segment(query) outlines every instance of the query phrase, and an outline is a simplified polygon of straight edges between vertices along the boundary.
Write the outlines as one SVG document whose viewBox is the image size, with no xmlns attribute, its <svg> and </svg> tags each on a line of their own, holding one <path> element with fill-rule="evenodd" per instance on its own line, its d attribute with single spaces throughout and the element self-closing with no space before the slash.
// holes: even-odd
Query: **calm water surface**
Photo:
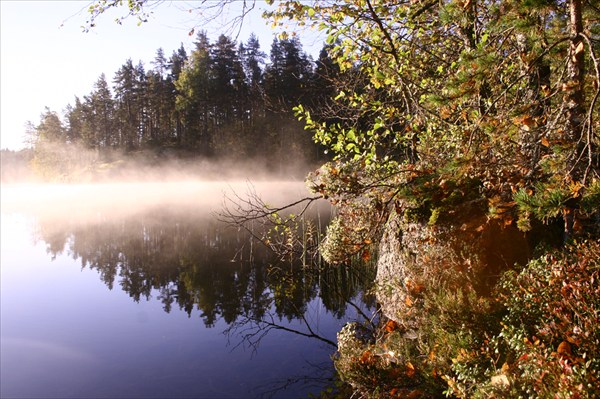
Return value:
<svg viewBox="0 0 600 399">
<path fill-rule="evenodd" d="M 335 351 L 336 333 L 347 320 L 360 318 L 352 304 L 369 313 L 362 299 L 364 275 L 342 268 L 315 270 L 276 261 L 260 245 L 252 244 L 244 233 L 220 224 L 212 212 L 221 210 L 224 192 L 232 190 L 244 194 L 245 184 L 189 183 L 110 184 L 83 186 L 3 186 L 1 225 L 1 397 L 50 397 L 65 398 L 142 397 L 250 398 L 257 397 L 300 398 L 319 393 L 332 375 L 331 356 Z M 280 182 L 255 186 L 272 204 L 305 194 L 302 184 Z"/>
</svg>

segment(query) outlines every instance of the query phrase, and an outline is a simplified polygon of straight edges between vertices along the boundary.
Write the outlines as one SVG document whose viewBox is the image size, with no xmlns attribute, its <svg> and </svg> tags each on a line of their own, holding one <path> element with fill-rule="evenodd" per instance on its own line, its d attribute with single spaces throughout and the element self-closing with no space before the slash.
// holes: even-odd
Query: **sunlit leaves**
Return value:
<svg viewBox="0 0 600 399">
<path fill-rule="evenodd" d="M 576 242 L 561 253 L 552 253 L 533 261 L 519 274 L 509 273 L 502 282 L 503 298 L 508 310 L 499 339 L 502 348 L 511 352 L 509 357 L 514 393 L 538 398 L 569 397 L 596 397 L 600 392 L 598 382 L 600 366 L 597 355 L 600 350 L 600 337 L 598 330 L 600 304 L 597 293 L 598 288 L 600 249 L 598 242 Z"/>
<path fill-rule="evenodd" d="M 90 14 L 90 18 L 82 28 L 85 33 L 96 26 L 96 20 L 103 14 L 111 9 L 121 8 L 124 4 L 124 0 L 96 0 L 89 5 L 88 12 Z M 131 16 L 136 17 L 138 26 L 148 21 L 148 19 L 152 13 L 152 11 L 147 11 L 146 7 L 150 2 L 146 0 L 127 0 L 127 13 L 114 19 L 117 24 L 122 24 L 124 20 Z"/>
<path fill-rule="evenodd" d="M 316 114 L 303 116 L 318 143 L 328 147 L 337 160 L 311 180 L 314 189 L 349 212 L 333 225 L 331 253 L 343 247 L 344 240 L 359 232 L 364 223 L 352 223 L 356 203 L 368 204 L 373 212 L 384 204 L 403 204 L 396 209 L 407 221 L 452 228 L 459 214 L 468 220 L 465 204 L 482 204 L 469 209 L 494 220 L 501 229 L 510 229 L 515 223 L 524 231 L 534 228 L 533 217 L 547 223 L 573 214 L 597 217 L 597 193 L 587 196 L 591 183 L 577 178 L 573 165 L 587 164 L 586 175 L 597 176 L 597 113 L 590 102 L 580 102 L 579 107 L 588 107 L 589 118 L 579 117 L 578 133 L 568 126 L 565 109 L 575 110 L 573 94 L 585 86 L 588 93 L 595 93 L 599 84 L 596 77 L 574 80 L 568 77 L 573 57 L 585 55 L 588 47 L 577 42 L 568 54 L 569 23 L 568 2 L 465 1 L 433 2 L 347 1 L 313 2 L 314 13 L 298 13 L 292 1 L 271 15 L 277 20 L 309 18 L 308 23 L 327 33 L 331 56 L 348 79 L 340 82 L 335 98 L 338 120 L 320 120 Z M 476 389 L 480 398 L 511 389 L 513 364 L 492 359 L 488 351 L 496 343 L 482 340 L 480 351 L 465 344 L 453 357 L 453 375 L 445 375 L 450 393 L 470 398 Z M 376 362 L 370 347 L 356 354 L 362 366 L 371 367 Z M 578 369 L 564 360 L 569 351 L 564 350 L 559 366 L 570 374 Z M 519 335 L 521 345 L 539 345 L 544 340 Z M 413 297 L 402 299 L 408 311 L 415 308 Z M 506 329 L 506 334 L 520 334 L 516 325 Z M 471 331 L 464 330 L 465 342 L 472 343 Z M 357 373 L 351 376 L 353 381 L 368 382 Z M 556 341 L 555 350 L 561 342 L 573 343 L 564 337 Z M 484 369 L 490 362 L 498 362 L 494 369 Z M 589 204 L 575 210 L 572 203 Z M 479 379 L 481 387 L 468 385 Z M 480 233 L 481 222 L 472 229 Z M 586 137 L 581 128 L 588 127 Z"/>
</svg>

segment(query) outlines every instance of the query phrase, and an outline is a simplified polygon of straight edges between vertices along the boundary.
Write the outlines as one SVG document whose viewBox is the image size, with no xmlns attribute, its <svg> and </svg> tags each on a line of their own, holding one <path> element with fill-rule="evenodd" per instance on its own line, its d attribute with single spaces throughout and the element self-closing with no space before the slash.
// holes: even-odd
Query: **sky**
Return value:
<svg viewBox="0 0 600 399">
<path fill-rule="evenodd" d="M 91 1 L 19 0 L 0 0 L 0 134 L 0 145 L 2 149 L 18 150 L 25 147 L 25 127 L 28 120 L 37 125 L 46 106 L 61 115 L 68 104 L 74 104 L 75 96 L 82 97 L 89 94 L 101 73 L 105 73 L 107 79 L 111 84 L 115 73 L 130 57 L 135 65 L 141 60 L 148 71 L 158 48 L 162 48 L 168 58 L 182 43 L 188 52 L 192 49 L 195 35 L 187 35 L 192 28 L 205 29 L 213 42 L 222 32 L 235 38 L 238 31 L 226 30 L 223 26 L 225 19 L 218 19 L 207 25 L 198 26 L 198 15 L 188 10 L 200 5 L 199 1 L 166 1 L 154 9 L 149 21 L 139 26 L 135 18 L 126 19 L 121 26 L 113 21 L 126 10 L 116 10 L 101 16 L 92 31 L 85 33 L 82 28 L 88 18 L 87 10 Z M 258 36 L 262 50 L 268 54 L 275 33 L 260 16 L 267 4 L 259 0 L 256 8 L 244 22 L 237 41 L 246 41 L 252 31 Z M 300 36 L 305 50 L 316 58 L 323 42 L 317 36 L 304 33 L 307 37 Z"/>
</svg>

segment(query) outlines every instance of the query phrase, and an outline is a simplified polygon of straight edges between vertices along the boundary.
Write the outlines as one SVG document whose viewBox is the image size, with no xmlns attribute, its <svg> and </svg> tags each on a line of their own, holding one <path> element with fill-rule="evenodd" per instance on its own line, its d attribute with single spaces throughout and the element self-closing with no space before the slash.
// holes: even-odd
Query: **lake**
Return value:
<svg viewBox="0 0 600 399">
<path fill-rule="evenodd" d="M 299 398 L 315 395 L 330 384 L 334 373 L 331 358 L 335 352 L 336 334 L 346 322 L 370 315 L 373 310 L 364 293 L 372 276 L 368 268 L 324 267 L 303 265 L 295 259 L 280 260 L 243 230 L 224 225 L 216 215 L 223 208 L 224 194 L 243 197 L 247 190 L 261 194 L 269 203 L 280 204 L 307 195 L 302 182 L 231 183 L 186 181 L 173 183 L 139 183 L 72 185 L 3 185 L 1 225 L 1 397 L 6 398 L 136 398 L 252 398 L 256 397 Z M 332 212 L 324 205 L 310 214 L 312 230 L 321 232 Z"/>
</svg>

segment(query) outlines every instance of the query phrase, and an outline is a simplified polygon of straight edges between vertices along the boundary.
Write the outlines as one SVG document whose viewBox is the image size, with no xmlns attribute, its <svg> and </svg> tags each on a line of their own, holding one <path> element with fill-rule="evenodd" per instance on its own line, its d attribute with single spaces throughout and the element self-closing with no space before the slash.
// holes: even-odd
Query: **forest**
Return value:
<svg viewBox="0 0 600 399">
<path fill-rule="evenodd" d="M 331 396 L 370 398 L 600 398 L 600 106 L 600 7 L 595 0 L 339 0 L 321 1 L 269 0 L 274 8 L 263 15 L 274 26 L 284 30 L 295 24 L 327 33 L 326 48 L 312 70 L 294 39 L 286 32 L 273 42 L 269 64 L 261 72 L 258 47 L 249 41 L 236 52 L 234 44 L 224 36 L 211 46 L 200 34 L 196 48 L 180 71 L 173 61 L 167 69 L 158 55 L 154 70 L 146 73 L 128 63 L 116 74 L 114 99 L 101 78 L 90 96 L 70 108 L 66 129 L 51 112 L 36 129 L 39 138 L 62 137 L 64 142 L 80 140 L 91 148 L 138 148 L 144 145 L 178 145 L 215 156 L 230 150 L 254 156 L 249 145 L 221 146 L 236 141 L 236 132 L 256 138 L 257 148 L 274 154 L 297 145 L 307 154 L 319 152 L 313 143 L 287 139 L 303 125 L 279 122 L 298 118 L 328 156 L 306 179 L 314 194 L 331 202 L 338 209 L 319 251 L 331 266 L 376 257 L 376 294 L 383 317 L 376 329 L 354 322 L 338 333 L 338 350 L 334 362 L 341 379 L 351 391 L 330 392 Z M 145 21 L 146 7 L 155 1 L 98 0 L 89 10 L 92 27 L 108 8 L 123 9 L 125 15 Z M 163 84 L 175 88 L 175 99 L 159 103 L 160 96 L 136 97 L 135 81 L 157 90 Z M 245 91 L 264 94 L 252 97 L 228 95 Z M 185 58 L 177 52 L 172 61 Z M 276 130 L 283 125 L 291 131 Z"/>
<path fill-rule="evenodd" d="M 316 163 L 325 159 L 324 149 L 312 141 L 311 136 L 293 114 L 292 108 L 301 101 L 315 111 L 323 106 L 333 94 L 332 79 L 338 70 L 324 49 L 316 62 L 305 53 L 298 38 L 274 38 L 268 57 L 254 34 L 244 43 L 237 43 L 224 34 L 212 43 L 203 30 L 196 34 L 194 49 L 188 54 L 183 45 L 168 57 L 162 48 L 158 49 L 148 69 L 141 61 L 136 64 L 128 58 L 110 80 L 103 73 L 96 81 L 91 92 L 66 106 L 63 116 L 48 108 L 43 112 L 38 124 L 29 123 L 28 133 L 33 152 L 33 165 L 36 172 L 48 180 L 78 178 L 78 173 L 94 164 L 141 158 L 147 162 L 168 159 L 227 159 L 259 162 L 272 173 L 284 172 L 293 173 L 289 160 L 297 160 L 293 166 Z"/>
</svg>

